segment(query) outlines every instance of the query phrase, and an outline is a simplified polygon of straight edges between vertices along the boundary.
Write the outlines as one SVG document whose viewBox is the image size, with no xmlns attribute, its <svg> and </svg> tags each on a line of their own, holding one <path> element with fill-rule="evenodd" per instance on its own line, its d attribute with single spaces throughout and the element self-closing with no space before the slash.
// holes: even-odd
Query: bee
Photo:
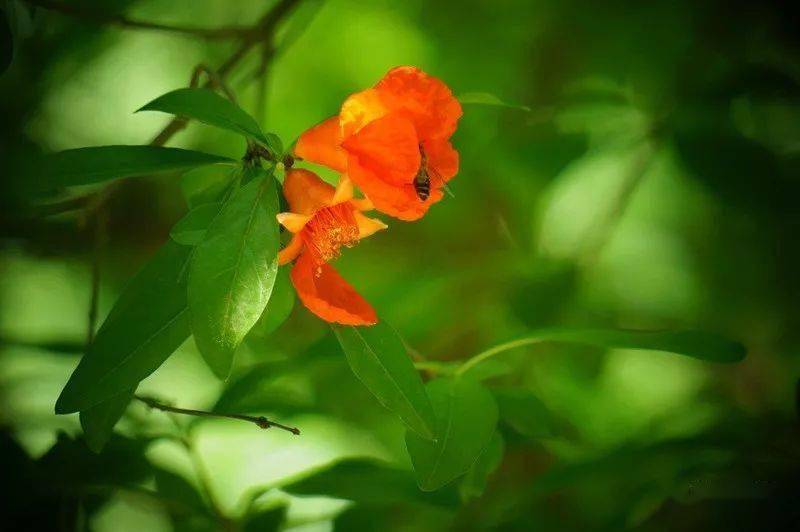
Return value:
<svg viewBox="0 0 800 532">
<path fill-rule="evenodd" d="M 420 166 L 413 180 L 413 185 L 418 198 L 422 201 L 427 200 L 430 195 L 432 178 L 436 180 L 437 186 L 443 188 L 450 196 L 455 197 L 451 191 L 446 182 L 436 170 L 428 165 L 428 160 L 423 145 L 419 144 L 420 156 Z"/>
<path fill-rule="evenodd" d="M 414 179 L 413 183 L 416 194 L 421 201 L 425 201 L 429 197 L 431 180 L 428 172 L 427 157 L 423 147 L 420 143 L 419 147 L 421 159 L 420 160 L 420 166 Z"/>
</svg>

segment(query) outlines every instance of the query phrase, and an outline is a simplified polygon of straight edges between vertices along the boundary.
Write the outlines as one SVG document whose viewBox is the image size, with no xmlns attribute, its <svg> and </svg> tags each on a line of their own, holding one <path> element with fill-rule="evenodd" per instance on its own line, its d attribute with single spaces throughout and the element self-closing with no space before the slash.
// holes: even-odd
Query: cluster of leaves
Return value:
<svg viewBox="0 0 800 532">
<path fill-rule="evenodd" d="M 281 141 L 271 134 L 264 134 L 254 119 L 229 100 L 205 89 L 181 89 L 157 98 L 142 108 L 193 119 L 244 135 L 250 147 L 242 163 L 199 152 L 151 146 L 112 146 L 72 150 L 52 156 L 45 171 L 48 185 L 69 187 L 135 175 L 193 170 L 184 179 L 190 211 L 171 231 L 172 240 L 164 245 L 124 290 L 55 404 L 57 413 L 79 412 L 89 446 L 99 452 L 131 400 L 138 383 L 157 369 L 191 335 L 211 370 L 224 381 L 230 375 L 237 348 L 254 327 L 265 336 L 287 317 L 294 300 L 286 276 L 277 274 L 277 251 L 281 240 L 275 216 L 278 211 L 278 164 L 284 157 Z M 461 477 L 460 491 L 464 498 L 480 494 L 488 476 L 502 460 L 504 443 L 497 428 L 500 417 L 525 434 L 547 434 L 548 421 L 540 401 L 524 390 L 489 389 L 481 382 L 506 370 L 489 359 L 509 349 L 540 342 L 563 342 L 589 345 L 666 351 L 718 362 L 738 362 L 744 354 L 739 345 L 707 334 L 688 331 L 671 333 L 600 330 L 543 330 L 483 352 L 461 364 L 429 364 L 426 369 L 437 377 L 424 384 L 400 336 L 384 321 L 373 327 L 334 327 L 335 334 L 354 373 L 383 406 L 395 413 L 407 428 L 406 443 L 419 489 L 437 491 Z M 253 156 L 255 144 L 266 151 L 265 161 Z"/>
</svg>

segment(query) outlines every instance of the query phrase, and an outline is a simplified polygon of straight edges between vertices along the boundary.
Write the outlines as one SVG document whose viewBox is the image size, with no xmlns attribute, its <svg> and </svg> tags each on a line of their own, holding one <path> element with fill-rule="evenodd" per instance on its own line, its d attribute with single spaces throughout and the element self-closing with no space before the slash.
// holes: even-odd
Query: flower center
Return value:
<svg viewBox="0 0 800 532">
<path fill-rule="evenodd" d="M 351 247 L 359 241 L 359 229 L 354 216 L 354 207 L 348 203 L 342 203 L 320 209 L 306 225 L 301 234 L 305 247 L 318 266 L 338 257 L 342 246 Z"/>
</svg>

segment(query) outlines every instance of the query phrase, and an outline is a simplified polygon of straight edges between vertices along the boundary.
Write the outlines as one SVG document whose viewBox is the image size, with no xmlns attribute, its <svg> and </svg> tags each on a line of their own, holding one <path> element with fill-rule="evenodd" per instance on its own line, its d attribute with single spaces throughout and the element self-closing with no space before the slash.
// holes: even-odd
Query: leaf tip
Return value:
<svg viewBox="0 0 800 532">
<path fill-rule="evenodd" d="M 65 388 L 60 395 L 56 401 L 54 409 L 55 414 L 60 415 L 69 414 L 74 413 L 79 411 L 79 409 L 74 403 L 67 393 L 68 388 Z"/>
</svg>

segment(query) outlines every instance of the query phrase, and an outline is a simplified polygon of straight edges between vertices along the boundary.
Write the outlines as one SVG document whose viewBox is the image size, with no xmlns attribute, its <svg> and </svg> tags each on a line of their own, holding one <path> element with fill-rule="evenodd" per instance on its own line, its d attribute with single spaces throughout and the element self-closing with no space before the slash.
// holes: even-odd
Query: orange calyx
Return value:
<svg viewBox="0 0 800 532">
<path fill-rule="evenodd" d="M 318 210 L 306 224 L 300 234 L 307 252 L 318 266 L 339 257 L 341 246 L 352 247 L 359 241 L 359 227 L 356 220 L 353 206 L 349 203 L 340 203 Z"/>
</svg>

